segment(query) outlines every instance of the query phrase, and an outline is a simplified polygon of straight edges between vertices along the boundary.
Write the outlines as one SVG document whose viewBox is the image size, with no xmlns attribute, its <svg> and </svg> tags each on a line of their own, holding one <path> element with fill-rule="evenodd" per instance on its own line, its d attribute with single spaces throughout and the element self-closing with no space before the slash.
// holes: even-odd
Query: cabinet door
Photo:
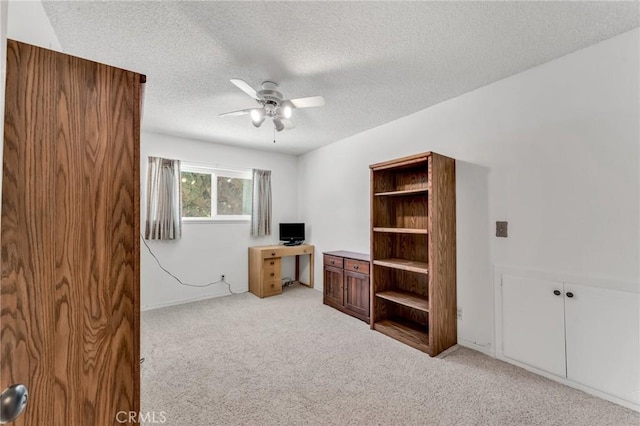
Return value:
<svg viewBox="0 0 640 426">
<path fill-rule="evenodd" d="M 503 347 L 503 354 L 507 357 L 546 371 L 559 376 L 565 377 L 566 373 L 565 356 L 564 313 L 562 289 L 562 283 L 557 282 L 503 275 L 502 279 Z M 558 296 L 553 292 L 559 292 Z"/>
<path fill-rule="evenodd" d="M 565 283 L 566 348 L 567 352 L 567 377 L 574 381 L 635 403 L 640 405 L 640 366 L 639 295 L 625 292 Z"/>
<path fill-rule="evenodd" d="M 342 269 L 329 266 L 324 266 L 324 285 L 323 283 L 324 291 L 324 303 L 328 305 L 342 309 L 344 300 L 343 277 L 343 271 Z"/>
<path fill-rule="evenodd" d="M 369 306 L 370 302 L 369 295 L 369 276 L 364 274 L 350 271 L 345 271 L 344 273 L 346 290 L 345 288 L 345 299 L 344 303 L 346 309 L 355 314 L 362 319 L 368 319 L 369 315 Z"/>
</svg>

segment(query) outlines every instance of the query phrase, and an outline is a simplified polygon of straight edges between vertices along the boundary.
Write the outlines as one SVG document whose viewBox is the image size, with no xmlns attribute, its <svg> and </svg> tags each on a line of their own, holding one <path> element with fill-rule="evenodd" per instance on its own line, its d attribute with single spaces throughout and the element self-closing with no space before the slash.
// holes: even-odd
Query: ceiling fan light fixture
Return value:
<svg viewBox="0 0 640 426">
<path fill-rule="evenodd" d="M 292 114 L 292 109 L 289 105 L 285 105 L 283 109 L 283 113 L 284 117 L 288 119 L 291 118 Z"/>
<path fill-rule="evenodd" d="M 282 121 L 278 118 L 277 117 L 273 118 L 273 121 L 276 131 L 280 132 L 281 131 L 284 129 L 284 125 Z"/>
<path fill-rule="evenodd" d="M 264 119 L 264 110 L 260 109 L 253 109 L 250 114 L 251 118 L 254 123 L 259 123 L 261 124 Z"/>
</svg>

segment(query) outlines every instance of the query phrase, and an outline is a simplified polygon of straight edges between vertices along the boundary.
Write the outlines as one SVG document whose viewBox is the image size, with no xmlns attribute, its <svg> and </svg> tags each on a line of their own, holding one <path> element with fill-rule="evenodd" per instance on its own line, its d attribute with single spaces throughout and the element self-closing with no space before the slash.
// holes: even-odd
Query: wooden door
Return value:
<svg viewBox="0 0 640 426">
<path fill-rule="evenodd" d="M 574 284 L 565 283 L 565 301 L 567 378 L 595 389 L 603 391 L 636 404 L 640 404 L 640 352 L 639 307 L 638 294 Z"/>
<path fill-rule="evenodd" d="M 29 388 L 28 406 L 15 425 L 114 425 L 118 411 L 139 411 L 139 141 L 140 75 L 130 72 L 10 40 L 7 47 L 7 69 L 1 224 L 1 338 L 0 389 L 20 382 Z"/>
<path fill-rule="evenodd" d="M 561 282 L 557 282 L 503 275 L 502 282 L 503 342 L 503 352 L 505 356 L 562 377 L 566 376 L 565 352 L 563 287 Z"/>
<path fill-rule="evenodd" d="M 324 303 L 337 308 L 342 309 L 344 304 L 343 273 L 343 269 L 329 266 L 324 266 L 324 278 L 323 282 L 324 292 Z"/>
<path fill-rule="evenodd" d="M 344 301 L 345 309 L 352 313 L 357 317 L 366 321 L 368 321 L 369 315 L 370 294 L 369 287 L 369 276 L 367 275 L 351 271 L 344 271 L 345 291 L 345 299 Z"/>
</svg>

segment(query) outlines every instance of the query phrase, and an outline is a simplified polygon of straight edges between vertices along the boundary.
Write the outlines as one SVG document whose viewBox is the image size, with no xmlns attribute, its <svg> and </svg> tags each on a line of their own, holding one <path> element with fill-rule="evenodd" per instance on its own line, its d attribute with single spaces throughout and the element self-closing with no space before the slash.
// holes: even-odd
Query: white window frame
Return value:
<svg viewBox="0 0 640 426">
<path fill-rule="evenodd" d="M 186 162 L 181 163 L 181 168 L 180 172 L 189 172 L 207 174 L 211 174 L 211 217 L 182 217 L 183 223 L 213 223 L 228 222 L 251 221 L 251 214 L 245 215 L 217 215 L 217 177 L 238 178 L 252 180 L 252 170 L 224 168 Z"/>
</svg>

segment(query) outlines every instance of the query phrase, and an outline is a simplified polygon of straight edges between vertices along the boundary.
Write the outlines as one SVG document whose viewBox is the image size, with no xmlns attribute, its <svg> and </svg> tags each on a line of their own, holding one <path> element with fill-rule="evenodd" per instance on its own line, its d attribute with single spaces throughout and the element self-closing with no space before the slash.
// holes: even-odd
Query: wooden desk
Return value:
<svg viewBox="0 0 640 426">
<path fill-rule="evenodd" d="M 249 291 L 257 296 L 261 298 L 282 293 L 282 257 L 291 256 L 296 256 L 295 280 L 301 284 L 313 288 L 314 268 L 314 245 L 308 245 L 288 246 L 280 245 L 273 245 L 269 246 L 257 246 L 249 247 Z M 299 281 L 299 255 L 309 255 L 310 274 L 308 283 L 303 283 Z"/>
</svg>

